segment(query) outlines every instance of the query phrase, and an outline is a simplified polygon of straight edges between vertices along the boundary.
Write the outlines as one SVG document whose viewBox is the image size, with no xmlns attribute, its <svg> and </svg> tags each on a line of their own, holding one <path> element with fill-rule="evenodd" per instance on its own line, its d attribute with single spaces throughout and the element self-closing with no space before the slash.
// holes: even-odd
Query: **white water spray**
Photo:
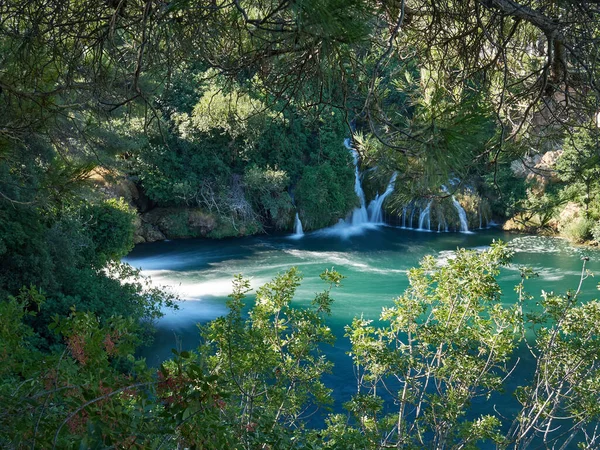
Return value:
<svg viewBox="0 0 600 450">
<path fill-rule="evenodd" d="M 369 218 L 369 222 L 376 223 L 383 223 L 383 212 L 382 208 L 384 200 L 393 192 L 397 174 L 398 173 L 394 172 L 389 182 L 385 192 L 380 196 L 378 193 L 374 200 L 371 201 L 368 208 Z"/>
<path fill-rule="evenodd" d="M 359 199 L 359 207 L 355 208 L 350 217 L 346 220 L 341 220 L 335 225 L 327 229 L 321 230 L 317 233 L 324 235 L 335 235 L 346 238 L 358 234 L 362 234 L 365 229 L 374 228 L 382 224 L 382 206 L 386 197 L 392 193 L 394 189 L 394 185 L 397 174 L 393 174 L 386 190 L 380 197 L 379 195 L 369 204 L 369 210 L 367 210 L 364 192 L 362 188 L 359 167 L 359 154 L 351 145 L 351 140 L 348 138 L 344 140 L 344 146 L 351 152 L 355 169 L 355 184 L 354 189 L 356 194 Z"/>
<path fill-rule="evenodd" d="M 460 204 L 455 198 L 456 197 L 452 196 L 452 200 L 455 207 L 458 213 L 460 221 L 461 228 L 460 232 L 467 232 L 469 231 L 468 227 L 468 223 L 466 213 L 465 211 Z"/>
</svg>

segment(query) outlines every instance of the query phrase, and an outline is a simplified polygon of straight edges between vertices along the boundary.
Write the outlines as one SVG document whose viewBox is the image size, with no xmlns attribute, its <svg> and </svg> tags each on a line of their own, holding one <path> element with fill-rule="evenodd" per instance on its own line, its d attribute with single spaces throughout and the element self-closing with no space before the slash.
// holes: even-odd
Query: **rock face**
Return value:
<svg viewBox="0 0 600 450">
<path fill-rule="evenodd" d="M 138 215 L 134 221 L 135 229 L 134 240 L 136 244 L 147 242 L 153 242 L 167 239 L 201 237 L 221 237 L 220 233 L 215 236 L 210 233 L 217 234 L 216 229 L 223 226 L 215 215 L 199 208 L 185 207 L 156 207 L 132 179 L 111 172 L 105 169 L 97 169 L 91 174 L 90 181 L 94 183 L 99 194 L 108 198 L 123 198 Z M 234 235 L 245 232 L 246 228 L 240 229 L 225 224 L 226 229 L 222 235 Z"/>
<path fill-rule="evenodd" d="M 217 227 L 217 219 L 211 214 L 197 208 L 174 208 L 176 207 L 162 208 L 158 207 L 141 214 L 140 226 L 136 234 L 143 238 L 145 242 L 152 242 L 172 238 L 206 237 Z"/>
<path fill-rule="evenodd" d="M 556 162 L 562 154 L 562 150 L 556 150 L 547 152 L 542 155 L 538 154 L 526 157 L 512 162 L 511 169 L 514 175 L 519 178 L 524 178 L 532 182 L 532 188 L 536 192 L 543 193 L 548 183 L 558 181 L 558 177 L 555 168 Z"/>
</svg>

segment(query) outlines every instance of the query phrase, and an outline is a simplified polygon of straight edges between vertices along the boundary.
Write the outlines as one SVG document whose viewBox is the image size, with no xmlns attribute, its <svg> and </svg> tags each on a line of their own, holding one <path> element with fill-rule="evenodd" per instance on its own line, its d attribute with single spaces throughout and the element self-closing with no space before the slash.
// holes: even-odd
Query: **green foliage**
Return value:
<svg viewBox="0 0 600 450">
<path fill-rule="evenodd" d="M 594 222 L 590 219 L 583 217 L 578 217 L 571 220 L 561 228 L 561 233 L 574 242 L 578 243 L 582 243 L 587 241 L 592 238 L 592 233 Z"/>
<path fill-rule="evenodd" d="M 220 85 L 218 80 L 209 82 L 199 98 L 192 115 L 173 111 L 169 115 L 171 127 L 167 146 L 158 136 L 145 147 L 135 152 L 135 157 L 129 162 L 131 173 L 139 178 L 144 189 L 150 198 L 162 206 L 200 207 L 217 215 L 226 228 L 230 228 L 228 223 L 250 223 L 256 219 L 266 226 L 282 229 L 291 227 L 292 202 L 288 191 L 293 192 L 294 202 L 310 228 L 326 226 L 345 216 L 354 207 L 353 176 L 348 153 L 342 143 L 348 132 L 342 115 L 329 108 L 324 109 L 313 122 L 309 122 L 302 111 L 290 108 L 277 118 L 267 110 L 260 100 L 249 97 L 239 85 Z M 319 190 L 323 192 L 316 195 L 308 187 L 319 176 Z M 215 235 L 237 235 L 226 230 L 217 231 Z M 237 183 L 243 173 L 243 193 Z M 319 215 L 326 210 L 324 217 Z"/>
<path fill-rule="evenodd" d="M 483 177 L 485 184 L 485 189 L 483 195 L 491 200 L 492 213 L 497 216 L 502 217 L 512 217 L 516 213 L 520 211 L 520 205 L 527 196 L 527 185 L 525 180 L 521 178 L 516 178 L 512 172 L 510 164 L 498 164 L 492 173 L 487 174 Z"/>
<path fill-rule="evenodd" d="M 0 293 L 4 296 L 9 294 L 16 295 L 23 286 L 36 286 L 44 291 L 47 300 L 39 306 L 39 314 L 27 320 L 43 340 L 38 344 L 44 346 L 55 341 L 55 336 L 47 329 L 54 315 L 67 316 L 72 308 L 97 314 L 101 320 L 108 320 L 113 314 L 149 322 L 163 314 L 160 310 L 163 305 L 172 305 L 173 296 L 151 286 L 149 280 L 140 277 L 139 272 L 126 265 L 121 264 L 117 261 L 133 247 L 133 214 L 122 201 L 109 200 L 104 202 L 76 204 L 63 208 L 59 214 L 42 215 L 42 211 L 29 205 L 12 205 L 0 204 L 0 223 L 3 255 L 0 259 Z"/>
<path fill-rule="evenodd" d="M 38 211 L 30 205 L 12 205 L 0 204 L 0 291 L 4 290 L 15 294 L 23 286 L 35 284 L 45 289 L 54 287 L 55 281 L 52 273 L 53 263 L 46 239 L 47 229 Z"/>
<path fill-rule="evenodd" d="M 333 334 L 323 320 L 329 312 L 332 301 L 329 293 L 332 287 L 339 284 L 342 278 L 336 271 L 326 272 L 321 276 L 329 285 L 328 289 L 316 296 L 311 309 L 295 309 L 291 303 L 301 279 L 298 270 L 293 268 L 257 290 L 255 307 L 251 308 L 245 320 L 242 315 L 245 295 L 249 289 L 249 282 L 238 275 L 234 281 L 234 291 L 228 303 L 229 314 L 211 323 L 202 333 L 207 342 L 200 354 L 210 354 L 208 365 L 211 374 L 217 375 L 232 397 L 224 410 L 224 420 L 232 424 L 238 440 L 246 448 L 264 439 L 275 439 L 278 447 L 291 446 L 292 430 L 302 425 L 305 419 L 314 413 L 315 409 L 330 403 L 330 390 L 326 388 L 321 379 L 322 375 L 331 371 L 332 364 L 325 359 L 320 348 L 323 343 L 333 344 Z"/>
<path fill-rule="evenodd" d="M 300 217 L 306 229 L 314 229 L 331 225 L 339 219 L 344 217 L 347 212 L 357 205 L 357 198 L 352 187 L 351 178 L 339 178 L 338 173 L 342 171 L 349 172 L 349 167 L 335 168 L 330 163 L 325 163 L 318 166 L 307 166 L 304 170 L 302 177 L 298 183 L 296 190 L 297 206 L 301 212 Z"/>
<path fill-rule="evenodd" d="M 594 127 L 593 129 L 581 128 L 564 141 L 563 152 L 556 165 L 557 170 L 561 179 L 570 184 L 571 199 L 577 200 L 585 205 L 586 213 L 589 209 L 590 204 L 596 196 L 600 188 L 599 182 L 600 178 L 600 155 L 598 151 L 599 146 L 598 141 L 598 128 Z"/>
<path fill-rule="evenodd" d="M 71 448 L 81 445 L 92 447 L 112 445 L 121 446 L 135 442 L 137 431 L 152 436 L 152 428 L 146 429 L 144 403 L 147 398 L 143 388 L 153 384 L 143 361 L 135 361 L 131 354 L 137 339 L 135 319 L 115 317 L 102 326 L 93 314 L 73 312 L 69 317 L 55 318 L 53 329 L 62 336 L 63 350 L 56 353 L 40 353 L 26 344 L 35 332 L 23 322 L 24 317 L 35 315 L 31 307 L 44 302 L 43 296 L 33 288 L 0 304 L 0 315 L 2 339 L 2 381 L 0 385 L 0 400 L 4 408 L 0 413 L 0 444 L 4 448 Z M 116 366 L 127 367 L 126 371 L 116 370 Z"/>
<path fill-rule="evenodd" d="M 259 216 L 269 224 L 273 224 L 278 229 L 283 229 L 289 226 L 293 205 L 287 190 L 289 186 L 289 178 L 284 171 L 272 169 L 268 167 L 263 170 L 253 165 L 245 171 L 244 181 L 246 188 L 246 194 L 249 198 L 254 210 L 258 212 Z"/>
<path fill-rule="evenodd" d="M 100 203 L 84 205 L 80 212 L 82 220 L 92 241 L 95 246 L 94 253 L 95 251 L 98 266 L 103 266 L 110 261 L 116 261 L 127 254 L 133 248 L 133 244 L 134 227 L 133 222 L 135 214 L 122 199 L 118 200 L 111 199 Z"/>
<path fill-rule="evenodd" d="M 496 244 L 481 254 L 461 249 L 447 265 L 439 267 L 433 257 L 426 257 L 419 268 L 412 269 L 409 274 L 410 288 L 389 308 L 384 308 L 381 319 L 386 324 L 377 328 L 368 320 L 357 318 L 345 329 L 352 344 L 351 354 L 357 376 L 358 392 L 345 406 L 354 417 L 359 431 L 370 441 L 368 447 L 387 446 L 428 447 L 436 445 L 472 445 L 480 440 L 498 438 L 500 419 L 492 416 L 483 416 L 471 421 L 465 417 L 471 401 L 478 397 L 485 397 L 502 386 L 503 375 L 509 372 L 507 362 L 516 347 L 521 325 L 517 305 L 507 309 L 499 304 L 500 290 L 495 278 L 501 266 L 507 264 L 510 253 L 504 245 Z M 384 398 L 380 395 L 391 382 L 395 387 L 392 396 L 396 411 L 387 414 L 383 408 Z M 427 389 L 428 385 L 437 386 L 436 390 Z"/>
</svg>

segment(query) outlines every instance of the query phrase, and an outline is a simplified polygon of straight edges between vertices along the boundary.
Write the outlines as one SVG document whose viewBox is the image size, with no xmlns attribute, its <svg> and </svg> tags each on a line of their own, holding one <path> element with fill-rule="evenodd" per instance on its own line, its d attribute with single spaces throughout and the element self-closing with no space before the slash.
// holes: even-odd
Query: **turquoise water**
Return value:
<svg viewBox="0 0 600 450">
<path fill-rule="evenodd" d="M 343 327 L 361 314 L 366 318 L 377 319 L 382 307 L 391 305 L 393 298 L 401 294 L 408 285 L 406 274 L 408 269 L 417 265 L 423 256 L 430 254 L 441 260 L 449 258 L 458 247 L 481 249 L 498 239 L 508 242 L 515 254 L 512 266 L 502 271 L 499 282 L 503 290 L 503 303 L 510 304 L 515 301 L 514 287 L 520 280 L 519 266 L 529 266 L 539 273 L 539 278 L 528 281 L 527 290 L 538 298 L 541 290 L 560 292 L 577 289 L 582 267 L 582 256 L 588 256 L 587 269 L 600 272 L 600 252 L 591 249 L 574 247 L 557 238 L 515 235 L 496 230 L 482 230 L 471 234 L 455 233 L 431 233 L 388 227 L 372 227 L 346 232 L 316 232 L 295 240 L 287 236 L 262 236 L 217 241 L 203 240 L 184 240 L 138 245 L 125 261 L 140 269 L 158 284 L 170 286 L 183 300 L 179 311 L 170 311 L 157 324 L 157 334 L 152 346 L 140 352 L 152 366 L 172 356 L 171 348 L 192 349 L 198 345 L 197 323 L 204 323 L 226 312 L 225 304 L 233 275 L 241 273 L 250 279 L 253 287 L 257 287 L 291 266 L 297 266 L 305 277 L 293 303 L 298 306 L 307 305 L 324 286 L 318 275 L 325 269 L 333 267 L 347 277 L 340 288 L 333 291 L 334 303 L 329 325 L 338 337 L 335 347 L 326 351 L 335 365 L 334 373 L 325 380 L 336 392 L 336 410 L 355 392 L 356 387 L 350 359 L 345 353 L 349 350 L 349 342 L 343 336 Z M 522 382 L 530 370 L 525 359 L 509 381 L 509 388 Z M 597 298 L 596 280 L 590 277 L 584 284 L 582 299 Z M 508 395 L 496 400 L 509 410 L 517 406 Z"/>
</svg>

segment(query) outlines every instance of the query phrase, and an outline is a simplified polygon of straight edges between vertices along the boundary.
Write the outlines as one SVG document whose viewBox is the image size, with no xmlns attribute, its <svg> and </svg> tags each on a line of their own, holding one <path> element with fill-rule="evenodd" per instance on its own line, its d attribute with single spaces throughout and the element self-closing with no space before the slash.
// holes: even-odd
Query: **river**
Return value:
<svg viewBox="0 0 600 450">
<path fill-rule="evenodd" d="M 514 287 L 520 280 L 519 266 L 531 266 L 540 276 L 527 282 L 527 290 L 538 298 L 541 290 L 560 292 L 577 288 L 582 268 L 582 256 L 589 256 L 587 268 L 593 272 L 600 270 L 600 252 L 592 249 L 575 247 L 558 238 L 509 234 L 495 229 L 477 231 L 473 233 L 434 233 L 383 226 L 364 226 L 351 232 L 332 229 L 308 234 L 296 239 L 289 236 L 262 236 L 221 240 L 178 240 L 139 245 L 124 260 L 153 278 L 155 284 L 168 285 L 183 299 L 178 311 L 169 311 L 156 325 L 157 331 L 154 343 L 140 352 L 150 365 L 157 365 L 171 356 L 173 348 L 194 349 L 199 342 L 197 323 L 204 323 L 226 313 L 225 303 L 230 290 L 233 275 L 240 273 L 249 278 L 253 287 L 259 286 L 277 274 L 293 266 L 297 266 L 305 277 L 293 303 L 298 306 L 307 305 L 324 286 L 318 275 L 325 269 L 333 267 L 345 276 L 342 287 L 333 291 L 334 302 L 329 324 L 337 337 L 336 347 L 327 350 L 328 357 L 335 363 L 334 373 L 325 380 L 335 390 L 336 410 L 356 389 L 350 358 L 346 354 L 350 344 L 344 336 L 344 326 L 361 314 L 366 318 L 377 319 L 382 307 L 391 305 L 393 298 L 401 294 L 407 286 L 407 270 L 417 265 L 423 256 L 430 254 L 441 260 L 451 257 L 457 247 L 480 249 L 499 239 L 509 243 L 515 254 L 512 266 L 502 270 L 499 281 L 503 291 L 503 303 L 510 304 L 515 301 Z M 590 277 L 585 283 L 581 299 L 586 300 L 597 297 L 596 282 Z M 517 385 L 528 371 L 526 367 L 514 372 L 509 384 Z M 510 398 L 498 400 L 508 408 L 517 407 Z"/>
</svg>

